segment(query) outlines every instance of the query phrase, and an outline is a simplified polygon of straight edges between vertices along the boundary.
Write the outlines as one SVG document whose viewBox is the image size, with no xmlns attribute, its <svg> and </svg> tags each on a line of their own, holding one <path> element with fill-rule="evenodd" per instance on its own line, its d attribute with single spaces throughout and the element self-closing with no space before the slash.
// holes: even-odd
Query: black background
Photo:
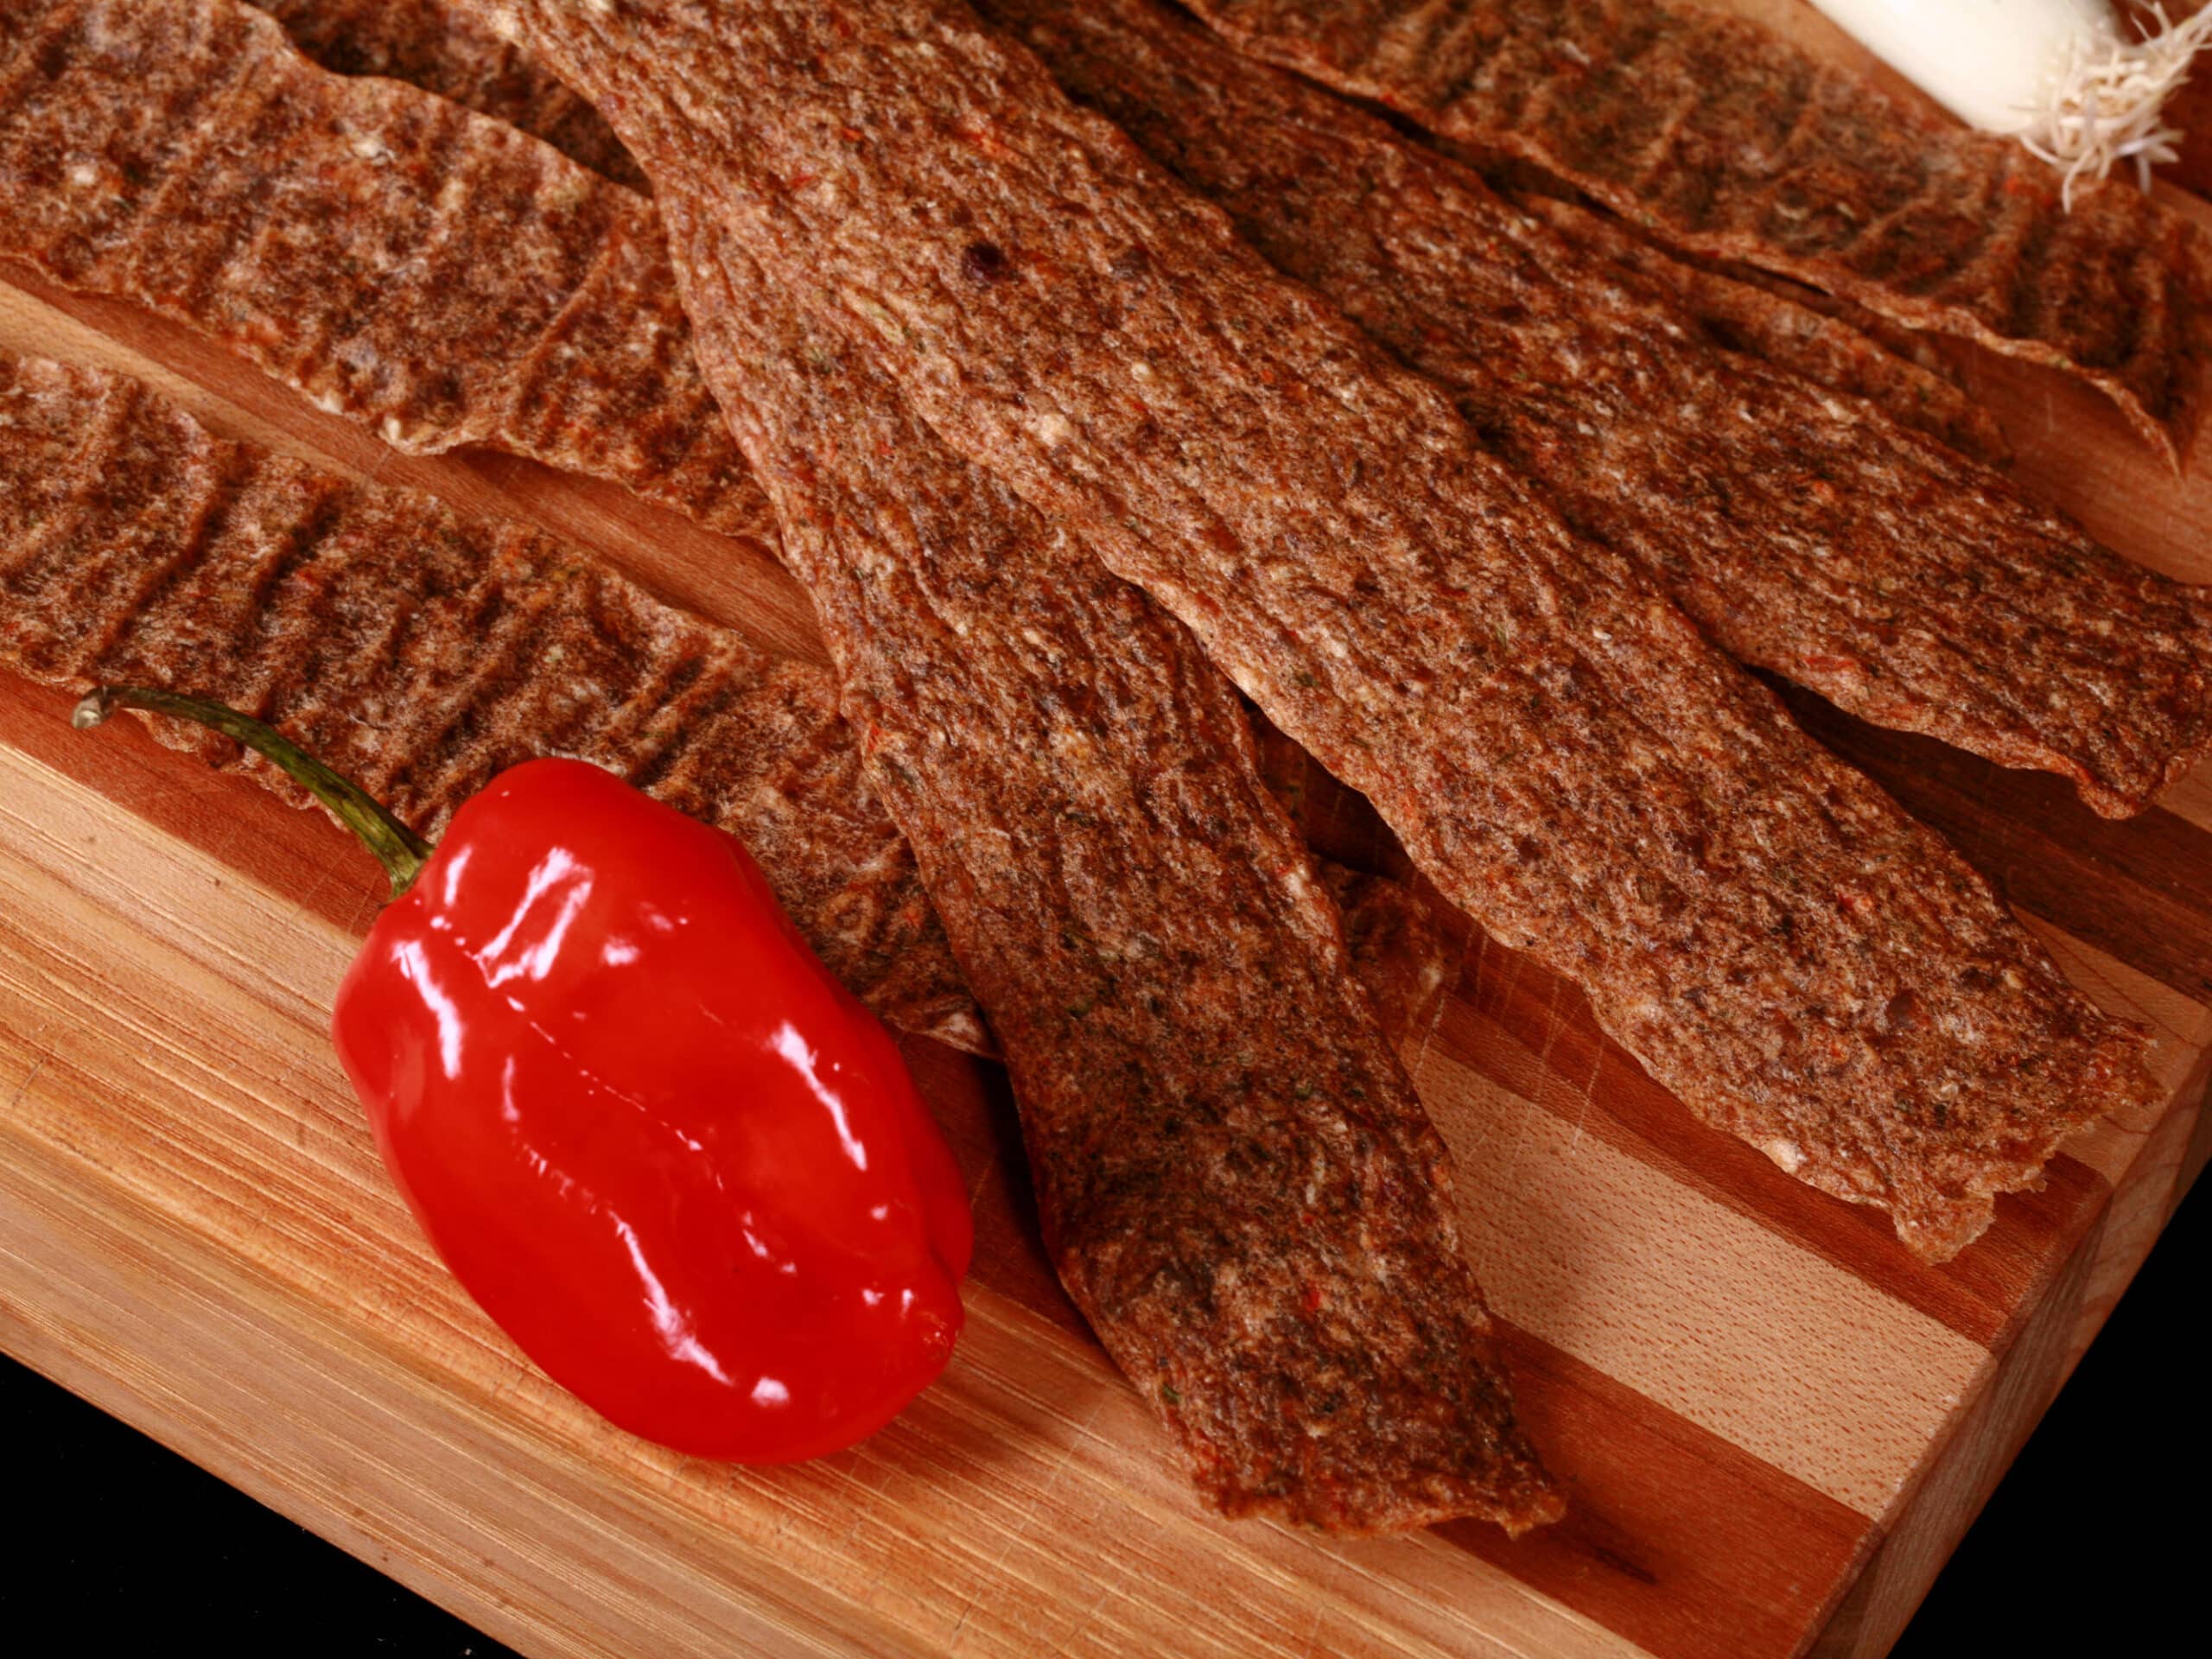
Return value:
<svg viewBox="0 0 2212 1659">
<path fill-rule="evenodd" d="M 2185 1356 L 2200 1351 L 2212 1201 L 2200 1193 L 2182 1211 L 1942 1576 L 1896 1654 L 1904 1659 L 1973 1654 L 2044 1655 L 2093 1650 L 2121 1653 L 2208 1651 L 2197 1614 L 2208 1543 L 2204 1369 Z M 70 1632 L 48 1651 L 122 1652 L 149 1643 L 242 1656 L 279 1653 L 424 1655 L 433 1659 L 500 1659 L 511 1651 L 21 1366 L 0 1359 L 0 1408 L 10 1438 L 6 1509 L 16 1542 L 0 1554 L 0 1628 Z"/>
</svg>

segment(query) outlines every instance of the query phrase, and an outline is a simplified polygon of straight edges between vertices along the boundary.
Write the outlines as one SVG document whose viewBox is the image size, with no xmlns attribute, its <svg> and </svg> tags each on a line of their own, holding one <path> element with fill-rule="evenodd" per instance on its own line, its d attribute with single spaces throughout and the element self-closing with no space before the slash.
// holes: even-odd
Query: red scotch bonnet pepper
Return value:
<svg viewBox="0 0 2212 1659">
<path fill-rule="evenodd" d="M 740 843 L 579 760 L 536 760 L 505 772 L 460 808 L 435 851 L 358 789 L 264 727 L 217 705 L 158 691 L 100 690 L 79 705 L 80 728 L 121 705 L 200 722 L 259 752 L 308 790 L 385 862 L 395 891 L 338 992 L 334 1038 L 387 1166 L 425 1231 L 464 1287 L 547 1374 L 622 1428 L 699 1457 L 762 1463 L 811 1458 L 853 1444 L 887 1423 L 944 1369 L 963 1320 L 957 1287 L 972 1253 L 972 1220 L 959 1173 L 885 1030 L 811 954 Z"/>
</svg>

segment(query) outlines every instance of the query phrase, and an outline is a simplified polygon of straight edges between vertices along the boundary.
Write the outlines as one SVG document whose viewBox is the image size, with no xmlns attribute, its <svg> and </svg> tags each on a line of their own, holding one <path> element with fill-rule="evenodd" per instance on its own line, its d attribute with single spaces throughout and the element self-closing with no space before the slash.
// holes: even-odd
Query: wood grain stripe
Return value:
<svg viewBox="0 0 2212 1659">
<path fill-rule="evenodd" d="M 34 892 L 11 870 L 0 892 L 35 938 L 57 942 L 87 933 L 68 906 L 133 915 L 135 996 L 119 986 L 101 1013 L 110 1030 L 69 1030 L 51 1001 L 41 1019 L 0 1018 L 41 1051 L 42 1076 L 105 1096 L 122 1119 L 86 1141 L 92 1126 L 31 1103 L 14 1121 L 63 1141 L 141 1202 L 175 1209 L 180 1176 L 195 1221 L 257 1257 L 301 1254 L 297 1272 L 350 1319 L 407 1351 L 443 1356 L 466 1347 L 479 1370 L 510 1370 L 493 1391 L 528 1426 L 571 1411 L 459 1299 L 397 1205 L 320 1038 L 323 1002 L 291 987 L 334 985 L 371 898 L 349 883 L 302 924 L 289 896 L 148 824 L 117 823 L 101 796 L 14 751 L 0 750 L 12 816 L 3 841 L 17 861 L 73 874 Z M 1302 1580 L 1340 1572 L 1350 1586 L 1466 1580 L 1451 1604 L 1495 1630 L 1500 1601 L 1573 1611 L 1662 1656 L 1709 1650 L 1705 1613 L 1744 1597 L 1757 1611 L 1753 1651 L 1780 1652 L 1853 1558 L 1865 1526 L 1859 1516 L 1534 1338 L 1509 1329 L 1503 1337 L 1545 1421 L 1572 1446 L 1580 1516 L 1538 1554 L 1463 1528 L 1446 1541 L 1478 1564 L 1427 1559 L 1439 1543 L 1351 1545 L 1325 1560 L 1283 1558 Z M 1011 1109 L 994 1073 L 933 1046 L 913 1045 L 922 1083 L 944 1120 L 978 1198 L 980 1299 L 1024 1332 L 993 1394 L 1030 1390 L 1018 1408 L 1039 1439 L 1077 1461 L 1128 1462 L 1113 1446 L 1166 1453 L 1141 1409 L 1113 1377 L 1052 1281 L 1027 1211 Z M 1191 1512 L 1164 1455 L 1144 1458 L 1143 1502 L 1171 1515 Z M 1065 1388 L 1024 1381 L 1040 1319 L 1072 1370 Z M 1126 1525 L 1128 1472 L 1117 1469 L 1084 1507 L 1103 1529 Z M 1100 1652 L 1107 1628 L 1079 1620 L 1023 1633 Z M 1693 1482 L 1716 1494 L 1732 1521 L 1718 1538 L 1703 1509 L 1674 1501 Z M 961 1474 L 900 1466 L 896 1484 L 911 1502 Z M 280 825 L 315 822 L 245 791 L 238 798 Z M 204 774 L 147 744 L 147 760 L 181 780 Z M 969 1458 L 949 1427 L 929 1455 L 957 1465 Z M 1274 1533 L 1260 1554 L 1319 1549 L 1302 1537 Z M 236 785 L 221 779 L 200 795 L 200 811 L 219 810 Z M 1032 1493 L 1038 1506 L 1066 1504 L 1071 1477 Z M 1440 1626 L 1435 1652 L 1485 1650 Z M 20 998 L 23 978 L 62 979 L 10 964 L 0 976 Z M 115 1054 L 137 1055 L 145 1074 L 113 1077 Z M 976 1517 L 947 1514 L 941 1524 L 972 1532 Z M 1758 1542 L 1789 1540 L 1788 1565 Z M 639 1453 L 614 1436 L 627 1473 Z M 906 1451 L 881 1453 L 887 1481 Z"/>
<path fill-rule="evenodd" d="M 1637 1649 L 1489 1561 L 1428 1539 L 1334 1546 L 1273 1527 L 1227 1528 L 1198 1511 L 1143 1408 L 1091 1344 L 981 1284 L 970 1294 L 971 1327 L 947 1381 L 878 1441 L 801 1469 L 752 1472 L 688 1462 L 610 1431 L 520 1362 L 431 1259 L 387 1183 L 321 1036 L 326 993 L 353 949 L 349 931 L 300 916 L 289 899 L 153 826 L 117 815 L 98 793 L 10 749 L 0 749 L 0 899 L 20 927 L 0 940 L 0 1086 L 14 1102 L 0 1138 L 11 1172 L 39 1161 L 42 1205 L 63 1176 L 99 1183 L 95 1211 L 138 1210 L 222 1246 L 288 1294 L 310 1297 L 340 1351 L 369 1346 L 487 1433 L 561 1463 L 578 1462 L 683 1533 L 770 1553 L 830 1598 L 885 1617 L 909 1639 L 979 1652 L 1306 1655 L 1350 1639 L 1374 1652 L 1629 1655 Z M 438 1467 L 448 1448 L 423 1446 L 387 1473 Z M 86 950 L 111 951 L 93 979 Z M 1000 1594 L 1010 1578 L 1035 1594 Z M 651 1618 L 641 1599 L 622 1616 Z"/>
<path fill-rule="evenodd" d="M 1864 1517 L 1563 1352 L 1512 1326 L 1502 1330 L 1522 1414 L 1572 1498 L 1567 1519 L 1515 1545 L 1490 1528 L 1452 1525 L 1443 1535 L 1667 1659 L 1726 1654 L 1741 1659 L 1795 1653 L 1807 1628 L 1816 1625 L 1853 1560 L 1873 1540 Z"/>
<path fill-rule="evenodd" d="M 1551 1111 L 1519 1097 L 1438 1050 L 1416 1073 L 1423 1100 L 1456 1155 L 1467 1249 L 1493 1306 L 1502 1317 L 1864 1515 L 1879 1517 L 1989 1357 L 1983 1346 Z"/>
<path fill-rule="evenodd" d="M 2158 804 L 2161 808 L 2199 829 L 2212 832 L 2212 766 L 2199 769 L 2169 790 Z"/>
<path fill-rule="evenodd" d="M 2212 1001 L 2212 831 L 2156 806 L 2126 822 L 2101 819 L 2079 804 L 2065 785 L 2041 774 L 2004 769 L 1926 738 L 1868 727 L 1803 692 L 1784 690 L 1785 701 L 1805 728 L 1889 790 L 1915 816 L 1934 826 L 2018 906 L 2044 917 L 2126 963 L 2198 1001 Z"/>
<path fill-rule="evenodd" d="M 1592 1137 L 1985 1347 L 1997 1339 L 2018 1306 L 2037 1288 L 2048 1254 L 2076 1238 L 2107 1190 L 2097 1174 L 2063 1156 L 2053 1160 L 2044 1190 L 2005 1199 L 1993 1229 L 1965 1254 L 1939 1268 L 1920 1262 L 1901 1247 L 1878 1211 L 1844 1204 L 1803 1186 L 1751 1147 L 1700 1125 L 1581 1012 L 1574 988 L 1523 958 L 1484 940 L 1477 948 L 1437 1028 L 1433 1053 L 1554 1115 L 1579 1137 Z"/>
</svg>

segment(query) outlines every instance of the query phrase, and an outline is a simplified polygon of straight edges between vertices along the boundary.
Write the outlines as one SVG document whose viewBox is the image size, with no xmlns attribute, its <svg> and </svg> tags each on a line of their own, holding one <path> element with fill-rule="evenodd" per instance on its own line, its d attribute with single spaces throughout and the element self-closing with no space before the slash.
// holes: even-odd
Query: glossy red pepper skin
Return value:
<svg viewBox="0 0 2212 1659">
<path fill-rule="evenodd" d="M 409 890 L 382 914 L 339 992 L 333 1034 L 388 1166 L 434 1244 L 470 1294 L 550 1376 L 626 1430 L 702 1457 L 758 1463 L 796 1460 L 844 1447 L 880 1428 L 944 1369 L 963 1321 L 957 1286 L 972 1253 L 972 1220 L 960 1174 L 885 1030 L 820 964 L 783 915 L 758 868 L 737 843 L 583 763 L 549 759 L 512 768 L 463 805 Z"/>
</svg>

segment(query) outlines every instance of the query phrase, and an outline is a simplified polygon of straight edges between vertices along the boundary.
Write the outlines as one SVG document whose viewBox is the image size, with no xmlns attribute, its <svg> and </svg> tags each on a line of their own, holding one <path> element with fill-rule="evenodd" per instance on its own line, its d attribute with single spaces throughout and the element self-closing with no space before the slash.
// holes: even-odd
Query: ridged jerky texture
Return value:
<svg viewBox="0 0 2212 1659">
<path fill-rule="evenodd" d="M 1335 1532 L 1394 1531 L 1474 1514 L 1517 1530 L 1557 1516 L 1560 1503 L 1515 1421 L 1478 1289 L 1460 1256 L 1447 1154 L 1350 973 L 1338 919 L 1282 809 L 1261 783 L 1242 706 L 1184 629 L 994 479 L 953 457 L 861 353 L 772 290 L 718 219 L 702 214 L 645 146 L 640 158 L 654 175 L 709 377 L 777 506 L 787 561 L 814 595 L 854 727 L 865 733 L 872 778 L 912 844 L 957 957 L 991 1021 L 1011 1071 L 1046 1240 L 1065 1284 L 1119 1365 L 1179 1437 L 1202 1496 L 1229 1515 L 1270 1514 Z"/>
<path fill-rule="evenodd" d="M 1616 229 L 1590 248 L 1666 283 L 1720 343 L 1821 385 L 1878 402 L 1895 417 L 1980 459 L 2001 463 L 2010 454 L 1994 420 L 1964 392 L 1951 369 L 1922 337 L 1854 306 L 1777 281 L 1764 292 L 1737 273 L 1715 272 L 1673 258 Z M 364 0 L 268 0 L 264 6 L 286 22 L 306 53 L 331 67 L 347 71 L 369 63 L 496 118 L 514 120 L 512 99 L 501 95 L 502 80 L 492 77 L 488 96 L 477 91 L 489 32 L 445 0 L 384 5 Z M 634 183 L 635 166 L 609 128 L 594 124 L 591 141 L 572 143 L 528 120 L 514 121 L 611 177 Z M 512 43 L 497 48 L 530 86 L 560 85 Z M 600 165 L 594 158 L 610 146 L 620 158 L 617 165 Z M 1546 208 L 1564 213 L 1567 204 L 1548 202 Z"/>
<path fill-rule="evenodd" d="M 1741 260 L 1850 298 L 1910 327 L 1958 334 L 2003 353 L 2069 371 L 2112 397 L 2136 429 L 2177 467 L 2196 427 L 2212 340 L 2212 275 L 2202 238 L 2183 219 L 2121 177 L 2078 191 L 2067 212 L 2056 172 L 2012 140 L 1937 123 L 1746 19 L 1668 0 L 1190 0 L 1191 8 L 1245 51 L 1385 105 L 1448 138 L 1524 159 L 1576 185 L 1653 236 L 1700 253 Z"/>
<path fill-rule="evenodd" d="M 1073 109 L 1033 58 L 949 0 L 780 5 L 738 0 L 501 0 L 524 40 L 607 113 L 667 204 L 677 194 L 891 376 L 950 448 L 1007 481 L 1182 619 L 1271 720 L 1374 803 L 1439 888 L 1500 938 L 1583 983 L 1600 1020 L 1692 1108 L 1831 1192 L 1887 1205 L 1913 1249 L 1948 1257 L 1988 1224 L 1993 1193 L 2031 1185 L 2064 1135 L 2148 1090 L 2141 1033 L 2095 1010 L 1941 840 L 1812 743 L 1624 559 L 1574 539 L 1516 474 L 1478 446 L 1439 387 L 1401 368 L 1318 297 L 1281 277 L 1100 118 Z"/>
<path fill-rule="evenodd" d="M 734 536 L 772 537 L 765 502 L 698 375 L 651 204 L 502 124 L 396 82 L 334 76 L 301 58 L 273 20 L 231 0 L 14 0 L 0 12 L 0 247 L 65 286 L 130 300 L 211 339 L 334 411 L 367 423 L 397 448 L 425 454 L 477 442 L 606 478 Z"/>
<path fill-rule="evenodd" d="M 245 0 L 275 17 L 308 58 L 340 74 L 379 76 L 410 82 L 541 138 L 589 169 L 641 191 L 646 188 L 645 178 L 598 112 L 538 64 L 444 0 Z"/>
<path fill-rule="evenodd" d="M 1664 288 L 1595 258 L 1498 198 L 1474 175 L 1330 94 L 1237 54 L 1149 0 L 983 0 L 981 11 L 1016 29 L 1073 96 L 1103 112 L 1188 186 L 1227 210 L 1243 239 L 1448 390 L 1473 429 L 1538 487 L 1575 532 L 1628 554 L 1736 659 L 1787 676 L 1871 721 L 1929 734 L 2002 763 L 2059 772 L 2108 815 L 2136 811 L 2212 749 L 2212 596 L 2124 561 L 1990 471 L 1875 411 L 1705 344 L 1695 320 Z"/>
<path fill-rule="evenodd" d="M 191 321 L 334 408 L 382 425 L 387 435 L 417 450 L 483 440 L 617 480 L 700 512 L 706 522 L 772 536 L 761 499 L 718 431 L 665 264 L 658 228 L 643 205 L 541 155 L 547 169 L 534 190 L 480 193 L 465 202 L 442 200 L 435 174 L 380 165 L 378 189 L 359 191 L 340 235 L 317 233 L 328 217 L 320 207 L 297 201 L 265 223 L 251 261 L 221 288 L 156 283 L 116 253 L 60 272 L 81 284 L 159 301 L 173 317 Z M 142 112 L 132 68 L 195 13 L 212 35 L 240 10 L 227 0 L 175 0 L 168 16 L 139 13 L 130 24 L 138 49 L 125 54 L 105 26 L 60 34 L 65 63 L 73 42 L 81 61 L 56 74 L 42 109 L 17 127 L 18 154 L 52 149 L 42 168 L 18 168 L 14 216 L 69 223 L 97 215 L 99 193 L 69 182 L 73 172 Z M 472 350 L 454 352 L 448 300 L 417 313 L 421 296 L 449 293 L 438 273 L 361 298 L 359 245 L 408 245 L 423 224 L 454 211 L 469 219 L 467 316 Z M 385 156 L 416 147 L 408 132 L 443 130 L 454 118 L 431 99 L 384 86 L 372 102 L 315 85 L 315 73 L 295 63 L 285 72 L 315 99 L 340 98 L 347 113 L 346 149 Z M 1806 649 L 1824 689 L 1882 672 L 1828 631 Z M 364 311 L 367 321 L 350 338 L 343 316 L 325 320 L 326 339 L 349 338 L 342 350 L 301 353 L 315 318 L 296 296 Z M 549 327 L 534 269 L 595 269 Z M 1942 702 L 1883 683 L 1881 704 L 1841 698 L 1867 714 L 1913 724 Z M 2035 764 L 2042 753 L 2010 728 L 1984 752 Z M 1909 632 L 1909 595 L 1876 606 L 1878 625 Z M 180 233 L 142 214 L 135 242 L 175 242 Z M 601 213 L 579 217 L 547 206 L 573 200 L 598 202 Z M 220 190 L 193 183 L 196 210 L 221 204 Z M 1619 274 L 1585 264 L 1590 285 L 1611 290 Z M 53 200 L 39 208 L 25 180 L 42 174 Z M 459 148 L 481 148 L 493 141 L 466 123 Z M 1879 353 L 1861 351 L 1894 374 L 1904 368 Z M 1951 723 L 1972 741 L 1971 709 Z M 332 146 L 328 138 L 301 152 L 310 162 Z M 2186 726 L 2184 700 L 2171 698 L 2177 724 Z M 507 251 L 502 259 L 472 257 L 485 247 Z M 511 281 L 512 304 L 500 303 L 501 278 Z M 366 390 L 356 368 L 374 370 Z"/>
<path fill-rule="evenodd" d="M 1618 266 L 1664 290 L 1697 324 L 1708 341 L 1726 351 L 1765 361 L 1813 385 L 1872 402 L 1898 423 L 1927 435 L 1973 459 L 1994 466 L 2009 464 L 2012 450 L 1996 419 L 1965 391 L 1926 336 L 1914 336 L 1872 315 L 1837 315 L 1815 292 L 1757 271 L 1716 270 L 1666 251 L 1630 232 L 1618 220 L 1560 197 L 1497 186 L 1506 200 L 1543 223 L 1581 256 L 1585 270 Z"/>
<path fill-rule="evenodd" d="M 1853 301 L 1736 260 L 1722 259 L 1677 247 L 1666 249 L 1633 231 L 1620 218 L 1589 205 L 1579 188 L 1528 162 L 1453 143 L 1432 132 L 1421 135 L 1421 142 L 1478 172 L 1504 199 L 1547 218 L 1557 228 L 1586 226 L 1591 245 L 1646 271 L 1666 270 L 1671 278 L 1688 277 L 1681 285 L 1686 302 L 1700 289 L 1700 278 L 1759 290 L 1773 303 L 1808 312 L 1964 394 L 1966 378 L 1943 336 L 1920 332 Z M 1994 426 L 1989 412 L 1967 399 L 1966 405 Z"/>
<path fill-rule="evenodd" d="M 813 665 L 769 659 L 736 634 L 652 600 L 613 574 L 531 531 L 463 518 L 414 492 L 355 485 L 242 443 L 226 442 L 125 378 L 0 353 L 0 665 L 75 690 L 127 680 L 200 691 L 263 714 L 391 803 L 412 828 L 435 838 L 461 801 L 505 766 L 551 752 L 588 757 L 747 841 L 809 942 L 849 986 L 891 1024 L 978 1054 L 994 1052 L 896 828 L 864 785 L 856 743 L 837 715 L 830 677 Z M 1399 883 L 1323 864 L 1323 877 L 1342 904 L 1356 969 L 1394 1044 L 1423 1043 L 1449 988 L 1450 947 L 1423 900 Z M 246 774 L 299 805 L 308 798 L 270 766 L 194 727 L 149 719 L 161 741 Z"/>
<path fill-rule="evenodd" d="M 1280 266 L 1320 289 L 1403 356 L 1450 385 L 1475 426 L 1541 482 L 1575 529 L 1636 553 L 1737 657 L 1791 676 L 1870 720 L 1931 733 L 2005 763 L 2060 771 L 2107 813 L 2134 811 L 2212 744 L 2212 609 L 2174 584 L 2120 561 L 1992 476 L 1974 474 L 1794 382 L 1698 350 L 1696 315 L 1619 268 L 1634 260 L 1712 312 L 1731 307 L 1748 332 L 1823 323 L 1818 315 L 1712 273 L 1678 265 L 1567 203 L 1528 201 L 1575 246 L 1534 231 L 1457 165 L 1419 149 L 1334 99 L 1302 90 L 1140 5 L 1080 9 L 1054 1 L 1001 5 L 1004 21 L 1027 22 L 1058 74 L 1236 217 L 1241 232 Z M 573 364 L 618 360 L 634 296 L 645 295 L 688 408 L 704 400 L 665 270 L 598 290 L 567 315 Z M 477 205 L 479 242 L 521 247 L 562 233 L 528 199 L 508 196 Z M 409 381 L 437 375 L 448 354 L 436 329 L 384 328 L 379 354 Z M 342 289 L 343 274 L 300 247 L 289 283 Z M 1834 324 L 1861 349 L 1838 357 L 1886 380 L 1905 367 Z M 621 421 L 643 398 L 592 414 Z M 406 6 L 385 29 L 413 29 Z M 590 190 L 581 175 L 554 194 Z M 480 26 L 453 19 L 464 42 Z M 351 37 L 322 18 L 327 38 Z"/>
<path fill-rule="evenodd" d="M 773 660 L 734 634 L 662 604 L 535 531 L 462 518 L 419 493 L 354 483 L 251 445 L 219 439 L 130 379 L 0 353 L 0 662 L 44 683 L 149 683 L 192 690 L 273 722 L 434 837 L 460 804 L 505 766 L 547 753 L 591 760 L 742 839 L 764 867 L 779 901 L 830 969 L 890 1023 L 974 1049 L 984 1036 L 905 844 L 862 779 L 859 753 L 820 668 Z M 304 798 L 264 764 L 196 728 L 149 721 L 165 743 L 246 771 L 296 801 Z"/>
</svg>

